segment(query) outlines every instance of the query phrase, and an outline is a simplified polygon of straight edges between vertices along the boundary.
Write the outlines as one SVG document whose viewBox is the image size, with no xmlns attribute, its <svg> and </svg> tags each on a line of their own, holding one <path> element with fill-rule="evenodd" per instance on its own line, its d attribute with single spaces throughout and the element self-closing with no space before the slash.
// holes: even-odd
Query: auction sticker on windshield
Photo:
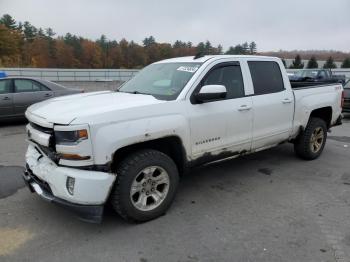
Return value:
<svg viewBox="0 0 350 262">
<path fill-rule="evenodd" d="M 179 71 L 181 71 L 193 73 L 197 71 L 199 67 L 182 66 L 181 66 L 180 67 L 176 69 Z"/>
</svg>

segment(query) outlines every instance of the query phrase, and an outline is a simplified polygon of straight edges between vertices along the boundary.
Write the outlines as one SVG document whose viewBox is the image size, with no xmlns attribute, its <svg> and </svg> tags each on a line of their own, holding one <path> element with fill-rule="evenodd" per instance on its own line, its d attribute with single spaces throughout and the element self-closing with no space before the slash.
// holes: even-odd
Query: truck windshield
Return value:
<svg viewBox="0 0 350 262">
<path fill-rule="evenodd" d="M 133 78 L 124 84 L 118 91 L 123 92 L 139 94 L 144 94 L 151 95 L 158 99 L 165 100 L 175 100 L 185 86 L 191 78 L 201 65 L 202 63 L 195 62 L 197 63 L 163 63 L 153 64 L 146 67 L 142 70 Z"/>
</svg>

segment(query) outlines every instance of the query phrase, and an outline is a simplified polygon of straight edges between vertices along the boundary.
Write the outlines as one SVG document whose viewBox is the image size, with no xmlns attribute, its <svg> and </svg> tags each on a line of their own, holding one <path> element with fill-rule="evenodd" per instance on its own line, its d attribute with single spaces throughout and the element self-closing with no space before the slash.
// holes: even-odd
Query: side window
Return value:
<svg viewBox="0 0 350 262">
<path fill-rule="evenodd" d="M 42 91 L 49 91 L 51 90 L 44 85 L 39 82 L 35 81 L 32 81 L 34 86 L 38 86 L 36 87 L 38 88 Z"/>
<path fill-rule="evenodd" d="M 15 87 L 15 92 L 19 93 L 22 92 L 33 92 L 40 91 L 42 90 L 41 85 L 31 80 L 25 79 L 16 79 L 15 81 L 14 79 Z"/>
<path fill-rule="evenodd" d="M 322 70 L 321 72 L 320 70 L 319 79 L 326 79 L 326 72 Z"/>
<path fill-rule="evenodd" d="M 0 94 L 3 94 L 10 93 L 11 80 L 0 80 Z"/>
<path fill-rule="evenodd" d="M 277 62 L 263 61 L 249 61 L 248 63 L 254 87 L 254 94 L 259 95 L 280 92 L 285 90 L 281 71 L 279 66 Z"/>
<path fill-rule="evenodd" d="M 205 78 L 202 85 L 224 85 L 227 90 L 227 94 L 226 99 L 231 99 L 236 98 L 245 97 L 243 80 L 241 70 L 239 65 L 230 65 L 226 66 L 219 67 L 209 72 L 209 73 Z"/>
</svg>

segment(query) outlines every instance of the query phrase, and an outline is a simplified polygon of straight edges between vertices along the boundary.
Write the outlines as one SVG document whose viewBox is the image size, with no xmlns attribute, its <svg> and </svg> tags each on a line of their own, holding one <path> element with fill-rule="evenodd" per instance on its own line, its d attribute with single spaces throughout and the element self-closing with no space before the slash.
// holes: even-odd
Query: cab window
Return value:
<svg viewBox="0 0 350 262">
<path fill-rule="evenodd" d="M 285 90 L 281 71 L 278 63 L 271 61 L 249 61 L 248 63 L 253 83 L 254 89 L 254 95 L 260 95 L 279 92 Z"/>
<path fill-rule="evenodd" d="M 0 94 L 3 94 L 10 93 L 11 85 L 11 80 L 0 80 Z"/>
<path fill-rule="evenodd" d="M 207 74 L 202 83 L 202 86 L 207 85 L 222 85 L 226 87 L 227 91 L 226 99 L 230 99 L 237 98 L 245 96 L 244 89 L 243 79 L 241 69 L 239 65 L 227 65 L 223 66 L 220 66 L 212 70 Z"/>
</svg>

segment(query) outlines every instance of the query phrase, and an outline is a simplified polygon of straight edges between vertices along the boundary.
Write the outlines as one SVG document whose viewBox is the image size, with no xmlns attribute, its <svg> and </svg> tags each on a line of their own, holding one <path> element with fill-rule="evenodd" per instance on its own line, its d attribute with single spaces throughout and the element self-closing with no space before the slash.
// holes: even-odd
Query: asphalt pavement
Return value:
<svg viewBox="0 0 350 262">
<path fill-rule="evenodd" d="M 99 225 L 80 222 L 66 210 L 44 201 L 24 187 L 20 177 L 23 170 L 26 144 L 25 140 L 24 123 L 7 123 L 0 126 L 0 262 L 13 261 L 136 261 L 144 262 L 159 261 L 288 261 L 350 261 L 350 123 L 348 119 L 343 126 L 334 128 L 330 134 L 324 151 L 321 157 L 314 161 L 303 161 L 294 156 L 292 144 L 285 144 L 269 150 L 195 169 L 181 180 L 177 198 L 167 214 L 153 221 L 141 224 L 129 224 L 120 219 L 108 206 L 103 223 Z"/>
</svg>

